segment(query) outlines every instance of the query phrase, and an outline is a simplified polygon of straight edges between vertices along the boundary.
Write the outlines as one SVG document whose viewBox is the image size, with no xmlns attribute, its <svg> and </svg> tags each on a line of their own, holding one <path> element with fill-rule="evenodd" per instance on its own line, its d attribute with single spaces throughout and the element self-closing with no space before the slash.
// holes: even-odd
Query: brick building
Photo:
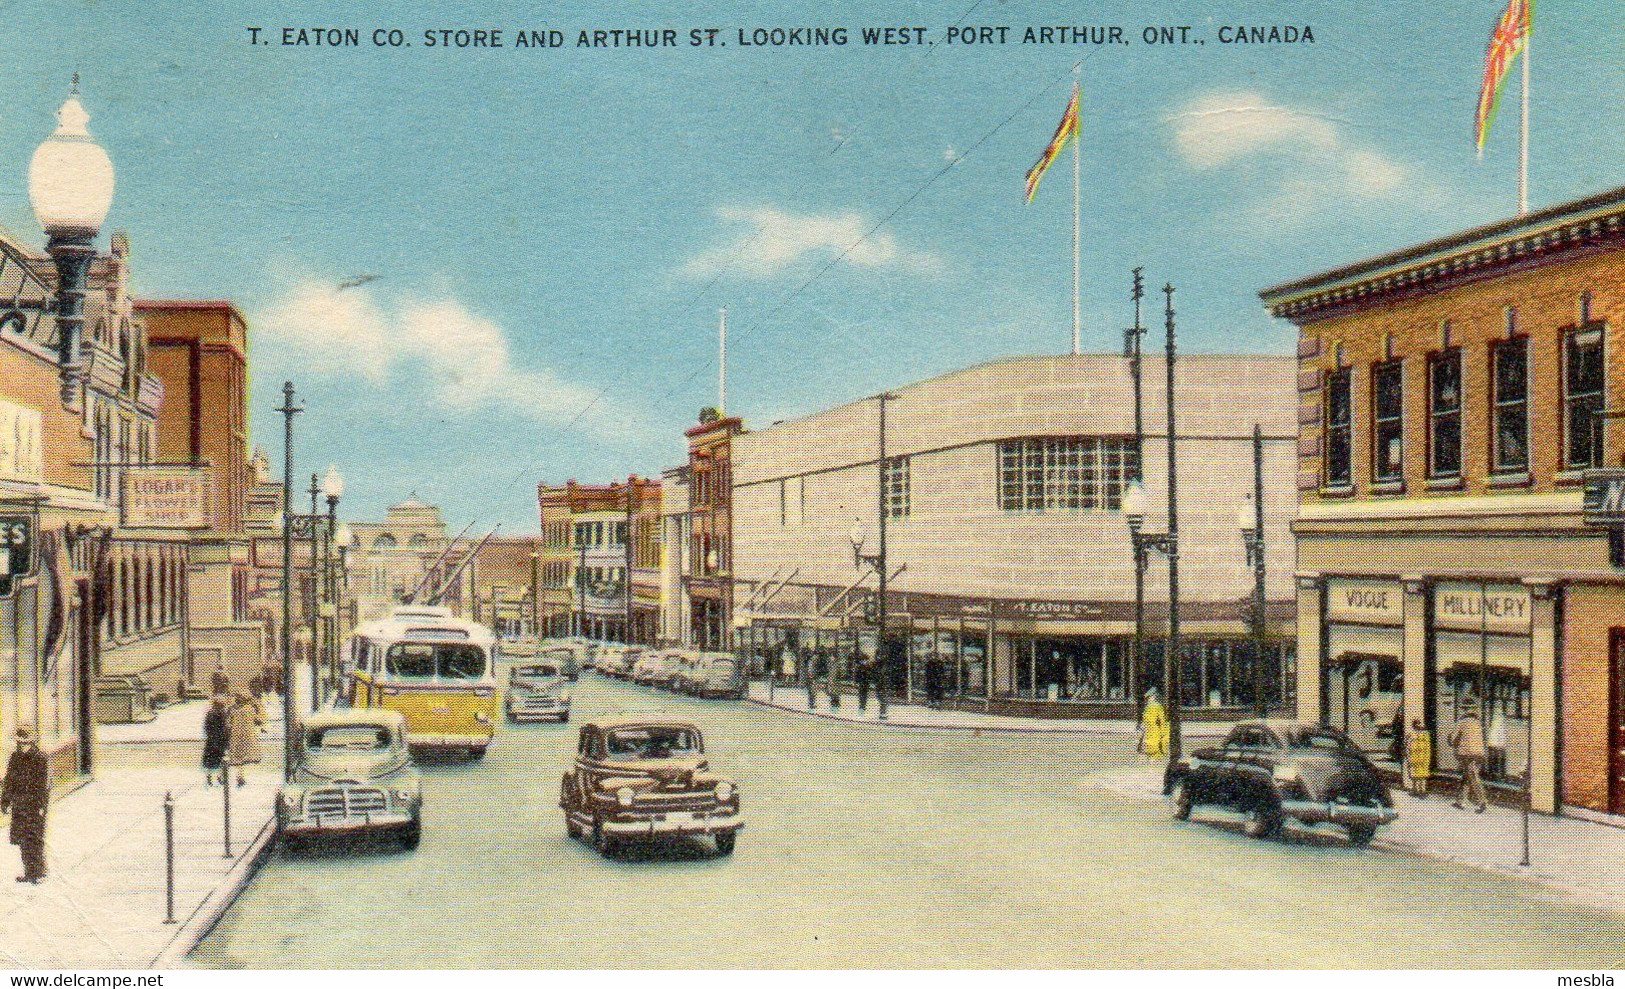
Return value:
<svg viewBox="0 0 1625 989">
<path fill-rule="evenodd" d="M 1299 714 L 1346 728 L 1379 755 L 1394 745 L 1394 727 L 1419 719 L 1443 741 L 1467 707 L 1479 709 L 1491 752 L 1490 783 L 1515 795 L 1528 768 L 1533 806 L 1542 811 L 1625 814 L 1625 656 L 1625 573 L 1610 563 L 1607 531 L 1586 524 L 1581 501 L 1586 472 L 1617 461 L 1625 447 L 1625 423 L 1605 412 L 1625 404 L 1625 349 L 1616 343 L 1625 314 L 1625 188 L 1418 245 L 1266 290 L 1261 295 L 1271 312 L 1299 326 L 1298 584 Z M 1440 771 L 1455 772 L 1449 745 L 1435 743 Z"/>
<path fill-rule="evenodd" d="M 1166 504 L 1166 433 L 1151 427 L 1142 451 L 1135 448 L 1133 386 L 1128 361 L 1114 355 L 1026 356 L 991 362 L 895 389 L 887 407 L 885 483 L 890 569 L 888 668 L 893 691 L 920 690 L 931 658 L 943 661 L 948 693 L 978 708 L 1045 716 L 1124 715 L 1148 686 L 1160 684 L 1167 605 L 1166 566 L 1155 555 L 1146 578 L 1146 649 L 1138 669 L 1131 669 L 1135 559 L 1119 500 L 1141 454 L 1150 505 Z M 881 477 L 878 402 L 872 398 L 731 437 L 731 566 L 736 647 L 783 674 L 811 658 L 816 670 L 832 659 L 843 677 L 854 654 L 875 656 L 873 573 L 855 562 L 852 541 L 855 523 L 866 553 L 876 552 Z M 1268 644 L 1263 657 L 1266 700 L 1278 705 L 1292 688 L 1291 517 L 1294 437 L 1291 358 L 1191 356 L 1176 365 L 1181 458 L 1190 472 L 1181 493 L 1185 707 L 1236 711 L 1255 703 L 1255 654 L 1247 618 L 1253 579 L 1236 519 L 1253 486 L 1253 424 L 1262 424 L 1265 440 Z M 1162 361 L 1147 359 L 1144 374 L 1145 423 L 1165 423 Z"/>
<path fill-rule="evenodd" d="M 535 634 L 539 612 L 532 609 L 541 581 L 541 540 L 534 536 L 494 537 L 485 543 L 468 567 L 472 591 L 471 620 L 490 626 L 499 637 L 516 638 Z"/>
<path fill-rule="evenodd" d="M 548 622 L 553 634 L 560 634 L 558 607 L 564 607 L 566 633 L 604 640 L 653 644 L 658 637 L 661 618 L 661 579 L 659 541 L 660 481 L 632 476 L 626 481 L 600 485 L 584 485 L 572 480 L 561 486 L 538 485 L 538 503 L 542 529 L 541 563 L 549 613 Z"/>
</svg>

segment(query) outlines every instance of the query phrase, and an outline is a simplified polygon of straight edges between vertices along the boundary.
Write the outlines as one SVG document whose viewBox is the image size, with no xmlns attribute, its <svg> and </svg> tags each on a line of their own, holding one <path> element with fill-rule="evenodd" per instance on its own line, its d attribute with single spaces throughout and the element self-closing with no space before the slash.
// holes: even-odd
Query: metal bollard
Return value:
<svg viewBox="0 0 1625 989">
<path fill-rule="evenodd" d="M 174 815 L 175 807 L 172 792 L 166 791 L 163 807 L 165 822 L 166 868 L 166 911 L 165 924 L 174 924 L 175 877 L 174 860 Z"/>
<path fill-rule="evenodd" d="M 231 843 L 231 805 L 230 760 L 224 762 L 222 793 L 223 791 L 224 825 L 223 832 L 224 846 L 223 858 L 232 858 Z"/>
</svg>

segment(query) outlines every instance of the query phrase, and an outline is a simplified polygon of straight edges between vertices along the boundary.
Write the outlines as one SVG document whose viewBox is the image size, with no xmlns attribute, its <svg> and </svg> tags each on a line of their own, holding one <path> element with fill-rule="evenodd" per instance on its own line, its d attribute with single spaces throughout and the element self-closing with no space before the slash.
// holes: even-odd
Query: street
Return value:
<svg viewBox="0 0 1625 989">
<path fill-rule="evenodd" d="M 1625 919 L 1468 868 L 1310 838 L 1258 842 L 1219 822 L 1176 822 L 1161 805 L 1130 802 L 1082 785 L 1086 775 L 1127 765 L 1134 757 L 1123 737 L 1007 735 L 871 728 L 811 719 L 742 703 L 697 701 L 586 675 L 578 685 L 572 724 L 504 725 L 484 762 L 426 765 L 426 831 L 419 851 L 358 847 L 278 852 L 189 961 L 205 967 L 715 968 L 720 967 L 1073 967 L 1582 968 L 1620 965 Z M 567 838 L 556 802 L 560 775 L 573 754 L 577 727 L 596 716 L 643 712 L 692 720 L 703 728 L 713 767 L 739 780 L 749 823 L 732 858 L 711 858 L 707 846 L 638 851 L 614 862 Z"/>
</svg>

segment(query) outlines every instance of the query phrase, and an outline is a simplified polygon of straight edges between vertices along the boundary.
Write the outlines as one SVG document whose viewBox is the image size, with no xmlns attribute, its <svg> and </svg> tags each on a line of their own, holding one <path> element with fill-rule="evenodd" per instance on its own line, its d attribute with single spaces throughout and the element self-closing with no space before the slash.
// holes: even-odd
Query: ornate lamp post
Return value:
<svg viewBox="0 0 1625 989">
<path fill-rule="evenodd" d="M 330 683 L 336 683 L 335 671 L 338 651 L 337 600 L 331 580 L 333 561 L 338 554 L 336 508 L 344 490 L 344 479 L 335 465 L 330 465 L 323 480 L 323 490 L 327 507 L 322 575 L 322 604 L 319 608 L 328 631 L 324 644 Z"/>
<path fill-rule="evenodd" d="M 1267 715 L 1265 647 L 1266 621 L 1265 554 L 1266 547 L 1263 524 L 1262 426 L 1255 423 L 1253 437 L 1254 482 L 1252 495 L 1238 508 L 1237 523 L 1244 540 L 1248 563 L 1253 568 L 1254 582 L 1249 612 L 1250 629 L 1254 644 L 1254 681 L 1255 707 L 1259 718 Z"/>
<path fill-rule="evenodd" d="M 64 403 L 77 408 L 86 371 L 82 355 L 83 305 L 88 271 L 95 254 L 94 242 L 110 208 L 114 190 L 114 170 L 107 154 L 88 133 L 89 116 L 78 99 L 78 75 L 74 74 L 72 91 L 57 113 L 59 127 L 34 151 L 29 170 L 29 195 L 34 212 L 48 239 L 47 248 L 58 273 L 56 317 L 59 334 L 61 396 Z"/>
<path fill-rule="evenodd" d="M 289 380 L 283 387 L 284 403 L 276 410 L 284 416 L 285 424 L 284 468 L 281 492 L 283 511 L 279 522 L 282 538 L 282 566 L 281 570 L 282 610 L 280 629 L 280 640 L 284 734 L 284 763 L 285 779 L 291 779 L 296 761 L 298 740 L 295 731 L 295 710 L 293 690 L 292 575 L 292 548 L 298 516 L 291 512 L 293 464 L 293 418 L 304 410 L 294 402 L 295 388 Z"/>
</svg>

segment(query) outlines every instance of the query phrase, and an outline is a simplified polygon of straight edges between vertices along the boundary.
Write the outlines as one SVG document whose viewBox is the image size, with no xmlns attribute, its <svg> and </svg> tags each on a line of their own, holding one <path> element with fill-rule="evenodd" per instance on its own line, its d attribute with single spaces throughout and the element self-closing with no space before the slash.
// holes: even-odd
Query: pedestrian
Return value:
<svg viewBox="0 0 1625 989">
<path fill-rule="evenodd" d="M 1452 746 L 1461 776 L 1460 790 L 1452 806 L 1464 809 L 1464 801 L 1471 800 L 1475 805 L 1475 813 L 1484 813 L 1488 807 L 1481 775 L 1485 754 L 1483 727 L 1475 705 L 1464 705 L 1462 714 L 1448 740 Z"/>
<path fill-rule="evenodd" d="M 212 786 L 217 775 L 222 785 L 226 785 L 226 776 L 223 767 L 228 752 L 230 739 L 229 717 L 225 695 L 215 694 L 204 717 L 203 730 L 204 734 L 202 756 L 202 765 L 205 770 L 207 786 Z"/>
<path fill-rule="evenodd" d="M 1423 799 L 1427 796 L 1431 769 L 1433 747 L 1431 733 L 1427 731 L 1421 719 L 1413 719 L 1407 743 L 1407 758 L 1406 763 L 1409 779 L 1409 789 L 1414 798 Z"/>
<path fill-rule="evenodd" d="M 15 881 L 39 884 L 46 877 L 45 843 L 50 787 L 48 764 L 38 745 L 38 737 L 32 726 L 24 725 L 16 729 L 17 745 L 9 760 L 3 782 L 0 786 L 0 812 L 9 812 L 11 816 L 9 840 L 19 847 L 23 871 Z"/>
<path fill-rule="evenodd" d="M 926 693 L 929 707 L 940 708 L 942 700 L 942 663 L 938 655 L 932 654 L 927 660 L 925 666 Z"/>
<path fill-rule="evenodd" d="M 230 695 L 230 682 L 225 665 L 222 661 L 211 675 L 211 693 L 216 696 Z"/>
<path fill-rule="evenodd" d="M 263 723 L 263 715 L 258 705 L 249 695 L 238 694 L 228 713 L 228 744 L 229 764 L 236 767 L 237 783 L 239 787 L 245 785 L 244 766 L 261 763 L 263 756 L 258 736 Z"/>
<path fill-rule="evenodd" d="M 1141 717 L 1139 751 L 1149 757 L 1166 757 L 1169 740 L 1169 725 L 1165 709 L 1161 703 L 1158 689 L 1154 687 L 1147 691 L 1145 704 Z"/>
<path fill-rule="evenodd" d="M 1507 752 L 1510 735 L 1508 721 L 1501 705 L 1497 703 L 1488 723 L 1487 743 L 1488 749 L 1487 772 L 1491 780 L 1505 780 L 1507 776 Z"/>
<path fill-rule="evenodd" d="M 856 682 L 860 712 L 866 712 L 870 692 L 873 680 L 873 669 L 870 661 L 861 657 L 856 660 L 854 671 L 854 678 Z"/>
</svg>

